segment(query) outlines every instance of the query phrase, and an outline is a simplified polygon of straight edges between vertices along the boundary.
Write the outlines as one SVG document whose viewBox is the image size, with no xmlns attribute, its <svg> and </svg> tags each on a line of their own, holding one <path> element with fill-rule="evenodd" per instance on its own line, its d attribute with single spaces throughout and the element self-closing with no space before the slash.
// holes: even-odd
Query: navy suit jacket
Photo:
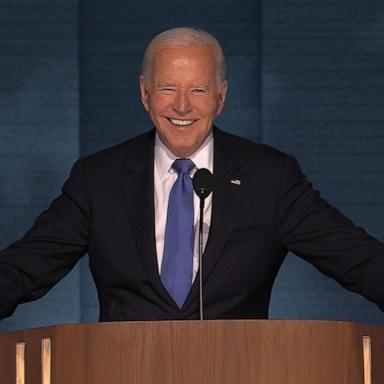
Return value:
<svg viewBox="0 0 384 384">
<path fill-rule="evenodd" d="M 349 290 L 358 292 L 384 309 L 384 288 L 382 281 L 384 266 L 384 246 L 368 235 L 321 198 L 304 176 L 294 158 L 279 151 L 226 133 L 214 128 L 214 185 L 211 227 L 203 259 L 204 314 L 206 319 L 229 318 L 267 318 L 272 286 L 280 266 L 289 250 L 308 260 L 325 274 L 335 279 Z M 100 321 L 129 320 L 198 319 L 198 275 L 183 306 L 180 310 L 162 285 L 158 271 L 155 242 L 153 165 L 154 161 L 154 130 L 119 145 L 102 151 L 76 162 L 60 196 L 39 216 L 31 230 L 21 239 L 0 253 L 0 318 L 10 315 L 19 303 L 39 298 L 67 273 L 85 253 L 89 253 L 90 267 L 97 287 L 100 304 Z"/>
</svg>

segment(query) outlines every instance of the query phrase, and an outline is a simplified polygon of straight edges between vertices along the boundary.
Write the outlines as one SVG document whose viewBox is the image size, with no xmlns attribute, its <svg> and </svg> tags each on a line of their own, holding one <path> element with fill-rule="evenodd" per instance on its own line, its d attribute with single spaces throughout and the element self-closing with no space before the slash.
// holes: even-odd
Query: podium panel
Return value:
<svg viewBox="0 0 384 384">
<path fill-rule="evenodd" d="M 190 383 L 211 384 L 256 384 L 373 384 L 384 383 L 384 329 L 356 323 L 320 321 L 240 320 L 215 320 L 206 321 L 123 322 L 51 326 L 0 335 L 0 383 L 35 384 L 180 384 Z"/>
</svg>

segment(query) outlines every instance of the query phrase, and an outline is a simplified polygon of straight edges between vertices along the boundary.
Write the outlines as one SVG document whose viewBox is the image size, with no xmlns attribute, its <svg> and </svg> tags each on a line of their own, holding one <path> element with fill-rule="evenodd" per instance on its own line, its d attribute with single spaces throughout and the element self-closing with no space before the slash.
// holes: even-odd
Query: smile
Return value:
<svg viewBox="0 0 384 384">
<path fill-rule="evenodd" d="M 184 120 L 180 119 L 168 118 L 168 119 L 173 125 L 182 126 L 187 126 L 192 124 L 195 120 Z"/>
</svg>

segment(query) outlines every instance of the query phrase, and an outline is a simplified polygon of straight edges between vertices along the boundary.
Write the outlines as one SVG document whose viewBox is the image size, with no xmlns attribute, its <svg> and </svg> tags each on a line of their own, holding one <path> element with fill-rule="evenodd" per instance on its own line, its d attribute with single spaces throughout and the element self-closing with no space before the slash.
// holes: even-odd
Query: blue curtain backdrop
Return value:
<svg viewBox="0 0 384 384">
<path fill-rule="evenodd" d="M 0 205 L 0 246 L 5 246 L 22 235 L 39 212 L 47 207 L 51 199 L 58 194 L 74 160 L 79 157 L 124 140 L 150 128 L 151 124 L 139 102 L 137 79 L 144 47 L 155 34 L 167 28 L 183 25 L 197 25 L 214 34 L 222 43 L 227 59 L 230 88 L 225 110 L 217 123 L 225 130 L 275 146 L 296 156 L 315 185 L 327 199 L 373 235 L 383 240 L 384 206 L 384 132 L 381 128 L 384 121 L 383 95 L 384 91 L 384 6 L 380 1 L 334 0 L 293 1 L 275 0 L 204 2 L 142 1 L 60 0 L 27 2 L 2 0 L 0 16 L 0 92 L 2 102 L 0 106 Z M 283 266 L 273 292 L 271 310 L 271 318 L 337 319 L 384 323 L 383 316 L 375 306 L 356 295 L 347 292 L 295 256 L 290 255 Z M 85 259 L 42 300 L 20 306 L 12 317 L 0 323 L 1 331 L 65 322 L 96 321 L 98 314 L 96 294 Z"/>
<path fill-rule="evenodd" d="M 72 164 L 79 155 L 79 102 L 78 39 L 78 0 L 42 0 L 30 2 L 15 0 L 10 1 L 0 0 L 0 181 L 0 248 L 4 247 L 12 241 L 18 238 L 28 229 L 39 212 L 47 208 L 49 203 L 58 193 L 61 185 L 65 179 Z M 20 306 L 13 317 L 0 323 L 0 330 L 8 330 L 67 321 L 77 321 L 81 315 L 79 302 L 80 298 L 80 280 L 79 267 L 73 273 L 52 290 L 51 293 L 38 302 Z"/>
</svg>

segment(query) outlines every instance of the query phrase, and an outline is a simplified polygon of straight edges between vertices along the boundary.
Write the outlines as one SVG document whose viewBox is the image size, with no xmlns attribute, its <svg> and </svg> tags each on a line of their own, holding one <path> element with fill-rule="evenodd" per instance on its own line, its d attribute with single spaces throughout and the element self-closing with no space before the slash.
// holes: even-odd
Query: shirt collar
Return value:
<svg viewBox="0 0 384 384">
<path fill-rule="evenodd" d="M 171 152 L 162 142 L 156 131 L 155 142 L 154 154 L 155 160 L 155 165 L 161 178 L 166 177 L 170 173 L 174 172 L 171 166 L 178 157 Z M 213 135 L 211 131 L 210 133 L 200 147 L 194 154 L 189 157 L 194 163 L 196 167 L 191 173 L 191 177 L 197 169 L 204 168 L 208 168 L 213 174 L 213 152 L 214 148 L 213 143 Z"/>
</svg>

